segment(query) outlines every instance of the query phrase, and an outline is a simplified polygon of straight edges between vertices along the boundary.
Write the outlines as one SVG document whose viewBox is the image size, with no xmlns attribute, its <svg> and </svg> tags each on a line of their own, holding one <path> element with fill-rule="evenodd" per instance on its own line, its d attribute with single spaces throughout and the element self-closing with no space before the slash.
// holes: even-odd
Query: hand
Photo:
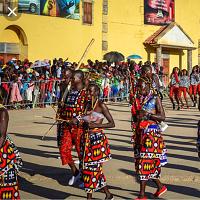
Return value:
<svg viewBox="0 0 200 200">
<path fill-rule="evenodd" d="M 87 111 L 86 115 L 90 115 L 92 112 L 93 111 Z"/>
<path fill-rule="evenodd" d="M 90 122 L 88 124 L 90 129 L 98 128 L 96 123 Z"/>
<path fill-rule="evenodd" d="M 137 113 L 139 114 L 137 115 L 139 120 L 140 120 L 149 114 L 145 111 L 143 110 L 141 110 Z"/>
<path fill-rule="evenodd" d="M 78 121 L 78 119 L 77 118 L 73 118 L 70 123 L 73 125 L 77 125 Z"/>
</svg>

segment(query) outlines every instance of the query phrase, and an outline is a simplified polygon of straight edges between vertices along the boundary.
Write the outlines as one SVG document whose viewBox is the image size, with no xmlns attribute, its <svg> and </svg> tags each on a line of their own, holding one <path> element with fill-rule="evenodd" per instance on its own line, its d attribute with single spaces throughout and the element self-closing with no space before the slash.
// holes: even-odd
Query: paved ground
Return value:
<svg viewBox="0 0 200 200">
<path fill-rule="evenodd" d="M 44 198 L 51 199 L 82 199 L 86 196 L 85 192 L 77 187 L 69 187 L 67 184 L 70 177 L 70 173 L 69 169 L 61 166 L 61 162 L 58 158 L 59 155 L 56 142 L 56 131 L 54 127 L 44 142 L 41 139 L 42 135 L 46 132 L 54 121 L 46 117 L 54 117 L 54 111 L 50 107 L 45 109 L 41 109 L 14 111 L 9 111 L 10 117 L 9 132 L 19 149 L 24 162 L 24 166 L 20 174 L 21 194 L 21 199 L 40 199 Z M 168 151 L 169 164 L 162 170 L 162 180 L 167 186 L 169 191 L 162 197 L 165 199 L 196 199 L 200 198 L 200 193 L 199 189 L 200 181 L 200 161 L 197 157 L 195 144 L 197 128 L 196 129 L 197 119 L 200 119 L 200 112 L 195 109 L 179 111 L 174 111 L 166 104 L 166 108 L 167 122 L 169 127 L 164 134 L 164 138 L 167 145 Z M 130 143 L 131 130 L 130 129 L 130 114 L 128 106 L 125 104 L 116 103 L 109 106 L 115 120 L 116 126 L 114 129 L 106 130 L 111 146 L 112 154 L 113 159 L 105 164 L 104 170 L 112 192 L 115 196 L 115 199 L 133 199 L 138 195 L 139 186 L 135 178 L 132 147 Z M 155 189 L 151 182 L 145 191 L 150 199 Z M 104 199 L 104 194 L 99 192 L 94 194 L 95 198 Z"/>
</svg>

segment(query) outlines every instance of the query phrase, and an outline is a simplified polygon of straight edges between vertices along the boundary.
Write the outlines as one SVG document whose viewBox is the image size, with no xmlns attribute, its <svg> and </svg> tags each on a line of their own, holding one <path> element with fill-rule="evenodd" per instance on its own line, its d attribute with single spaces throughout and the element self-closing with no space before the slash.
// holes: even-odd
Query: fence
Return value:
<svg viewBox="0 0 200 200">
<path fill-rule="evenodd" d="M 31 81 L 9 82 L 0 82 L 0 84 L 4 89 L 5 93 L 3 96 L 3 104 L 7 107 L 11 109 L 26 108 L 28 109 L 38 107 L 44 107 L 47 105 L 57 104 L 61 97 L 61 84 L 64 80 L 57 80 L 51 79 L 53 80 L 43 80 Z M 121 101 L 120 102 L 124 101 L 128 102 L 129 98 L 130 84 L 129 79 L 119 82 L 119 84 L 115 84 L 107 78 L 103 78 L 100 84 L 101 92 L 100 98 L 104 101 L 111 102 Z M 167 87 L 164 85 L 162 92 L 166 97 L 168 93 Z M 163 83 L 167 77 L 163 76 L 165 77 L 159 78 Z"/>
<path fill-rule="evenodd" d="M 44 107 L 47 105 L 57 104 L 58 102 L 61 98 L 61 84 L 64 80 L 40 80 L 38 81 L 33 81 L 11 82 L 0 82 L 1 87 L 4 88 L 3 102 L 4 106 L 5 106 L 11 109 L 15 109 L 24 108 L 28 109 L 38 107 Z M 125 83 L 127 84 L 119 84 L 119 86 L 109 85 L 102 84 L 101 90 L 101 94 L 100 98 L 104 101 L 128 101 L 129 97 L 129 83 Z"/>
</svg>

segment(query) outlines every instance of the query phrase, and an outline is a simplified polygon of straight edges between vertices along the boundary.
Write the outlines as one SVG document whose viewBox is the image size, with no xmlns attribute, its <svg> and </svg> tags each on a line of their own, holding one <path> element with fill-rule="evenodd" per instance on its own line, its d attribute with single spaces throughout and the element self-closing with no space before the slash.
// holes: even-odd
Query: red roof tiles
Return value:
<svg viewBox="0 0 200 200">
<path fill-rule="evenodd" d="M 155 40 L 157 36 L 165 30 L 168 26 L 168 25 L 164 26 L 163 26 L 159 29 L 153 34 L 145 40 L 144 44 L 154 44 L 157 42 Z"/>
</svg>

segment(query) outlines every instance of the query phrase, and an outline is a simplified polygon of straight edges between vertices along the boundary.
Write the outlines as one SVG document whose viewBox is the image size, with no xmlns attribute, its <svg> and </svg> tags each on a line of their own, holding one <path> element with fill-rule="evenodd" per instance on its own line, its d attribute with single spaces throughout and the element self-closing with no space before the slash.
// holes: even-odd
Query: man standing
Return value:
<svg viewBox="0 0 200 200">
<path fill-rule="evenodd" d="M 79 123 L 80 116 L 84 114 L 86 106 L 87 100 L 87 96 L 85 88 L 84 90 L 84 85 L 83 83 L 84 79 L 84 75 L 82 71 L 78 70 L 76 70 L 73 75 L 72 80 L 72 86 L 65 98 L 64 100 L 64 104 L 60 109 L 58 116 L 61 120 L 62 121 L 60 127 L 58 131 L 58 144 L 60 152 L 62 163 L 64 165 L 68 164 L 71 169 L 72 175 L 73 175 L 71 179 L 69 181 L 69 185 L 73 185 L 80 177 L 80 175 L 79 171 L 76 167 L 72 158 L 72 148 L 74 144 L 78 155 L 78 156 L 80 160 L 80 141 L 83 130 L 81 123 Z"/>
</svg>

